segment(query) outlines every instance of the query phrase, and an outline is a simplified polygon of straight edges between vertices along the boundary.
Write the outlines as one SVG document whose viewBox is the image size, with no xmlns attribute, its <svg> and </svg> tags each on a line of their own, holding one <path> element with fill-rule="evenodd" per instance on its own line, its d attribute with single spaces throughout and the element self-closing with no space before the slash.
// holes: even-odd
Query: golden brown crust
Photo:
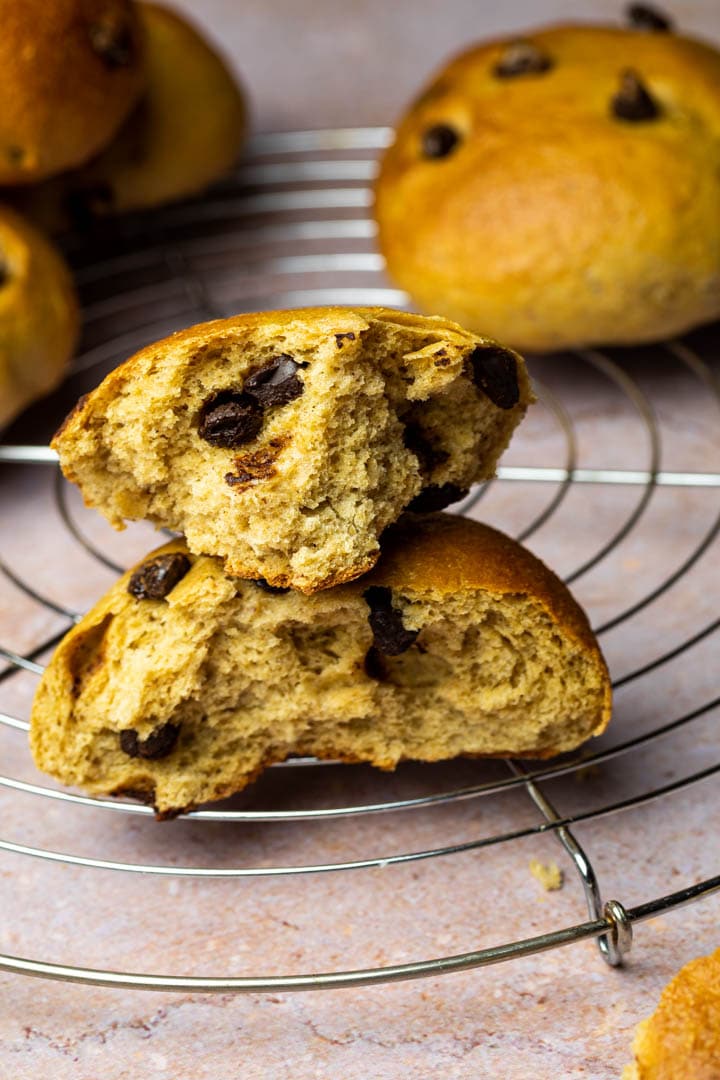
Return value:
<svg viewBox="0 0 720 1080">
<path fill-rule="evenodd" d="M 663 991 L 656 1012 L 638 1026 L 633 1048 L 635 1060 L 623 1073 L 624 1080 L 716 1080 L 720 1073 L 720 949 L 709 956 L 698 958 L 685 965 Z"/>
<path fill-rule="evenodd" d="M 48 392 L 59 383 L 75 346 L 79 329 L 79 311 L 73 282 L 62 257 L 42 234 L 7 207 L 0 206 L 0 424 L 5 423 L 36 397 Z"/>
<path fill-rule="evenodd" d="M 498 598 L 509 594 L 531 596 L 543 606 L 553 621 L 578 642 L 587 653 L 593 655 L 604 667 L 605 663 L 585 613 L 559 578 L 523 545 L 489 526 L 461 516 L 437 513 L 422 516 L 407 514 L 383 537 L 381 561 L 367 579 L 368 583 L 384 585 L 402 592 L 422 592 L 438 598 L 465 590 L 483 590 Z M 607 679 L 603 728 L 609 723 L 611 708 L 611 685 Z"/>
<path fill-rule="evenodd" d="M 144 35 L 146 84 L 142 99 L 106 150 L 84 167 L 37 186 L 13 193 L 18 207 L 51 232 L 90 227 L 96 218 L 160 205 L 194 195 L 225 174 L 238 158 L 247 127 L 246 108 L 241 91 L 226 64 L 192 24 L 171 9 L 157 4 L 139 3 L 136 8 Z"/>
<path fill-rule="evenodd" d="M 3 104 L 0 116 L 0 184 L 23 184 L 41 179 L 85 162 L 107 144 L 129 112 L 143 87 L 141 36 L 136 13 L 129 0 L 0 0 L 0 98 Z"/>
<path fill-rule="evenodd" d="M 167 337 L 140 350 L 110 373 L 96 389 L 86 396 L 81 406 L 79 401 L 55 435 L 50 445 L 58 451 L 71 440 L 85 426 L 84 413 L 91 410 L 101 409 L 121 392 L 123 387 L 153 365 L 153 361 L 169 354 L 174 350 L 206 346 L 220 347 L 224 337 L 230 338 L 235 334 L 249 334 L 260 327 L 281 330 L 292 323 L 311 322 L 319 334 L 332 331 L 340 319 L 343 325 L 351 325 L 354 319 L 359 331 L 367 328 L 367 320 L 385 320 L 414 325 L 420 323 L 430 328 L 436 326 L 441 330 L 449 330 L 470 340 L 474 337 L 457 324 L 440 316 L 425 316 L 378 307 L 355 307 L 326 306 L 244 313 L 227 318 L 208 321 L 175 332 Z M 529 401 L 534 400 L 528 386 L 522 390 Z M 516 355 L 517 362 L 524 376 L 525 368 L 521 357 Z M 66 471 L 67 479 L 73 479 L 71 472 Z"/>
<path fill-rule="evenodd" d="M 522 349 L 540 351 L 591 344 L 632 343 L 659 339 L 720 315 L 720 146 L 720 54 L 708 45 L 672 34 L 639 32 L 605 27 L 566 25 L 483 43 L 456 58 L 431 82 L 399 124 L 395 143 L 385 155 L 375 193 L 381 245 L 392 275 L 424 309 L 438 311 Z M 636 71 L 658 104 L 662 115 L 648 122 L 632 122 L 612 115 L 611 103 L 626 68 Z M 535 47 L 551 64 L 549 71 L 499 79 L 493 71 L 511 43 L 519 38 Z M 425 159 L 420 150 L 423 133 L 436 124 L 449 124 L 462 138 L 453 152 L 441 159 Z"/>
</svg>

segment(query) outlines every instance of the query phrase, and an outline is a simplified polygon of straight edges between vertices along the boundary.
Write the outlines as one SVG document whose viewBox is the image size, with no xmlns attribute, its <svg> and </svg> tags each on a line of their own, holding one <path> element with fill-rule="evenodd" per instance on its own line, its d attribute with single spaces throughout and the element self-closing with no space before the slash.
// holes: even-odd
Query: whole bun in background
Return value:
<svg viewBox="0 0 720 1080">
<path fill-rule="evenodd" d="M 382 163 L 376 190 L 376 209 L 381 247 L 391 275 L 421 309 L 446 316 L 530 352 L 600 344 L 634 344 L 663 339 L 720 316 L 720 53 L 706 44 L 675 35 L 660 14 L 635 5 L 636 27 L 629 29 L 571 24 L 480 44 L 449 63 L 408 110 Z"/>
<path fill-rule="evenodd" d="M 150 3 L 139 3 L 137 10 L 145 41 L 146 88 L 141 99 L 110 146 L 85 167 L 57 177 L 34 188 L 23 188 L 13 193 L 13 203 L 49 232 L 86 227 L 99 217 L 159 206 L 199 193 L 230 170 L 238 158 L 247 130 L 247 112 L 244 96 L 224 60 L 191 24 L 168 7 Z"/>
<path fill-rule="evenodd" d="M 109 142 L 137 100 L 143 85 L 141 35 L 135 7 L 127 0 L 0 0 L 0 184 L 26 184 L 85 163 Z"/>
<path fill-rule="evenodd" d="M 8 421 L 34 399 L 51 390 L 60 382 L 77 340 L 79 327 L 78 305 L 71 276 L 61 256 L 43 235 L 9 208 L 0 205 L 0 425 Z"/>
</svg>

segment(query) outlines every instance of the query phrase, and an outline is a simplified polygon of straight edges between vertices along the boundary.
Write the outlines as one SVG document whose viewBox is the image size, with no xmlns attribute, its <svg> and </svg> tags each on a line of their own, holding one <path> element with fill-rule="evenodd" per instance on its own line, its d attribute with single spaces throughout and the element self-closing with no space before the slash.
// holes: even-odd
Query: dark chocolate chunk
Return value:
<svg viewBox="0 0 720 1080">
<path fill-rule="evenodd" d="M 64 209 L 73 228 L 83 231 L 87 231 L 93 227 L 99 212 L 111 210 L 114 202 L 114 192 L 109 184 L 101 183 L 89 187 L 76 189 L 68 192 L 63 200 Z"/>
<path fill-rule="evenodd" d="M 614 116 L 625 121 L 642 122 L 656 120 L 661 114 L 661 108 L 649 92 L 636 72 L 627 69 L 621 75 L 620 90 L 611 98 L 611 111 Z"/>
<path fill-rule="evenodd" d="M 157 556 L 143 564 L 131 577 L 127 588 L 129 593 L 139 600 L 148 599 L 159 600 L 165 598 L 187 573 L 191 566 L 189 558 L 180 552 L 175 552 Z"/>
<path fill-rule="evenodd" d="M 275 586 L 270 584 L 263 577 L 258 579 L 252 579 L 254 585 L 266 592 L 271 594 L 280 595 L 289 593 L 290 589 L 286 587 Z"/>
<path fill-rule="evenodd" d="M 455 128 L 447 124 L 436 124 L 425 130 L 421 142 L 423 155 L 430 159 L 441 159 L 450 155 L 456 149 L 462 138 Z"/>
<path fill-rule="evenodd" d="M 134 43 L 131 28 L 128 22 L 123 19 L 108 18 L 103 21 L 92 24 L 89 28 L 89 37 L 92 48 L 101 58 L 106 67 L 111 70 L 130 66 L 134 59 Z"/>
<path fill-rule="evenodd" d="M 375 647 L 385 655 L 398 655 L 404 652 L 416 641 L 419 631 L 406 629 L 403 623 L 401 613 L 392 606 L 392 593 L 390 588 L 381 586 L 371 586 L 362 594 L 370 609 L 369 621 L 373 634 Z"/>
<path fill-rule="evenodd" d="M 159 760 L 169 755 L 174 748 L 180 732 L 180 726 L 171 723 L 167 723 L 152 731 L 146 739 L 140 739 L 137 732 L 133 729 L 125 729 L 120 732 L 120 746 L 123 752 L 133 758 L 142 758 L 150 760 Z"/>
<path fill-rule="evenodd" d="M 507 46 L 493 69 L 493 74 L 498 78 L 512 78 L 520 76 L 542 74 L 550 70 L 553 66 L 553 60 L 535 45 L 530 42 L 520 40 L 512 43 Z"/>
<path fill-rule="evenodd" d="M 416 513 L 429 513 L 441 510 L 454 503 L 459 501 L 468 495 L 468 490 L 460 488 L 450 483 L 439 485 L 430 485 L 422 490 L 406 507 L 408 511 Z"/>
<path fill-rule="evenodd" d="M 477 346 L 468 357 L 472 378 L 476 386 L 499 408 L 508 410 L 519 404 L 520 394 L 516 361 L 513 354 L 499 346 Z"/>
<path fill-rule="evenodd" d="M 200 438 L 214 446 L 224 448 L 235 448 L 253 440 L 261 430 L 263 422 L 262 409 L 254 397 L 235 391 L 222 391 L 209 398 L 201 410 L 198 431 Z"/>
<path fill-rule="evenodd" d="M 295 361 L 289 354 L 279 354 L 245 380 L 244 391 L 253 398 L 264 408 L 285 405 L 304 393 L 304 385 L 297 375 L 297 371 L 308 364 Z"/>
<path fill-rule="evenodd" d="M 448 460 L 449 456 L 448 452 L 432 445 L 420 426 L 412 422 L 408 422 L 405 426 L 403 437 L 404 445 L 417 457 L 419 466 L 423 473 L 429 473 L 437 466 L 442 464 Z"/>
<path fill-rule="evenodd" d="M 356 336 L 354 332 L 343 332 L 334 334 L 336 342 L 338 348 L 342 348 L 344 344 L 345 340 L 351 341 L 355 340 Z"/>
<path fill-rule="evenodd" d="M 658 9 L 645 4 L 633 3 L 627 7 L 627 16 L 632 27 L 640 30 L 654 32 L 671 32 L 673 28 L 672 20 Z"/>
<path fill-rule="evenodd" d="M 387 670 L 382 655 L 373 644 L 367 652 L 364 661 L 364 670 L 367 676 L 377 681 L 385 681 L 387 677 Z"/>
</svg>

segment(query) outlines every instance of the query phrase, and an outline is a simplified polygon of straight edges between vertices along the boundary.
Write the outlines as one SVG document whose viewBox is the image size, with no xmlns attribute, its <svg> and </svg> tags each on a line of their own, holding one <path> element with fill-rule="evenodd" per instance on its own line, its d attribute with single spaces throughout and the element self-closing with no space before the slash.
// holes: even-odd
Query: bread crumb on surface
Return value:
<svg viewBox="0 0 720 1080">
<path fill-rule="evenodd" d="M 532 859 L 529 864 L 529 868 L 531 873 L 540 883 L 546 891 L 555 891 L 561 889 L 564 883 L 564 876 L 563 871 L 559 868 L 555 862 L 545 864 L 536 859 Z"/>
</svg>

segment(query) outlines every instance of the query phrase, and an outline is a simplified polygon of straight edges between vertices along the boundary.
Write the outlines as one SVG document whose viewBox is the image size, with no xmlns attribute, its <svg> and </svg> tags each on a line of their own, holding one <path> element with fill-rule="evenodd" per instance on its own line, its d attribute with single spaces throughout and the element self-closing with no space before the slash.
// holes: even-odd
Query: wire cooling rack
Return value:
<svg viewBox="0 0 720 1080">
<path fill-rule="evenodd" d="M 65 384 L 45 405 L 30 410 L 6 435 L 0 458 L 6 476 L 54 469 L 54 508 L 77 549 L 115 571 L 123 568 L 114 548 L 110 553 L 79 512 L 46 444 L 49 433 L 75 399 L 135 349 L 183 325 L 239 311 L 320 303 L 407 305 L 407 296 L 388 286 L 374 242 L 370 187 L 377 155 L 391 137 L 386 128 L 273 134 L 256 138 L 238 174 L 201 200 L 108 225 L 66 241 L 84 303 L 85 339 Z M 550 781 L 641 759 L 671 734 L 692 740 L 693 724 L 717 713 L 720 697 L 711 697 L 676 715 L 658 715 L 638 733 L 619 728 L 601 748 L 542 765 L 508 761 L 491 777 L 469 784 L 442 786 L 443 770 L 429 766 L 423 776 L 442 778 L 429 792 L 297 809 L 226 805 L 195 811 L 191 818 L 232 828 L 302 822 L 317 830 L 327 819 L 352 821 L 384 813 L 393 825 L 383 835 L 402 844 L 404 822 L 413 811 L 512 794 L 529 800 L 540 816 L 528 825 L 436 847 L 327 862 L 223 867 L 120 861 L 0 839 L 0 850 L 11 859 L 33 859 L 105 873 L 231 879 L 337 873 L 415 863 L 496 848 L 549 833 L 569 856 L 587 906 L 587 920 L 495 946 L 416 962 L 320 973 L 258 977 L 196 977 L 105 970 L 0 954 L 0 970 L 80 983 L 161 990 L 204 991 L 305 990 L 389 982 L 473 968 L 555 948 L 582 939 L 595 939 L 607 964 L 619 966 L 630 947 L 633 925 L 720 890 L 720 876 L 706 876 L 634 906 L 603 899 L 599 872 L 575 834 L 579 825 L 602 821 L 618 833 L 631 810 L 654 802 L 666 806 L 676 793 L 690 788 L 702 799 L 703 782 L 720 771 L 720 752 L 669 780 L 650 774 L 642 788 L 584 809 L 560 812 L 546 789 Z M 529 518 L 513 530 L 532 545 L 556 531 L 566 555 L 565 580 L 577 589 L 626 549 L 662 491 L 677 502 L 677 514 L 690 514 L 685 495 L 704 489 L 703 505 L 720 504 L 720 471 L 664 467 L 663 431 L 644 377 L 659 364 L 677 381 L 679 408 L 689 411 L 700 401 L 718 425 L 720 387 L 702 350 L 680 340 L 659 346 L 642 360 L 588 350 L 556 363 L 579 391 L 564 401 L 565 374 L 554 382 L 548 361 L 531 365 L 540 401 L 554 434 L 533 449 L 532 464 L 513 463 L 513 454 L 528 454 L 528 442 L 507 456 L 496 481 L 474 491 L 459 510 L 479 516 L 499 491 L 530 505 Z M 597 587 L 594 595 L 603 616 L 594 628 L 602 640 L 619 631 L 632 637 L 636 624 L 700 570 L 704 592 L 716 582 L 720 512 L 690 528 L 691 542 L 646 586 L 616 611 L 603 610 Z M 57 616 L 62 625 L 21 651 L 2 646 L 0 683 L 43 672 L 39 662 L 80 614 L 38 586 L 11 559 L 0 564 L 8 583 L 41 612 Z M 720 619 L 711 618 L 680 634 L 658 628 L 641 663 L 614 678 L 616 696 L 629 686 L 652 687 L 657 676 L 717 634 Z M 50 803 L 82 808 L 86 814 L 148 818 L 149 807 L 115 800 L 92 799 L 39 780 L 0 775 L 0 796 L 31 798 L 36 814 Z M 599 463 L 583 463 L 582 415 L 593 408 L 596 396 L 624 412 L 621 446 L 602 446 Z M 570 501 L 580 489 L 590 493 L 595 520 L 563 546 Z M 274 768 L 298 783 L 327 764 L 299 758 Z M 1 713 L 0 732 L 23 741 L 29 727 L 24 717 Z"/>
</svg>

